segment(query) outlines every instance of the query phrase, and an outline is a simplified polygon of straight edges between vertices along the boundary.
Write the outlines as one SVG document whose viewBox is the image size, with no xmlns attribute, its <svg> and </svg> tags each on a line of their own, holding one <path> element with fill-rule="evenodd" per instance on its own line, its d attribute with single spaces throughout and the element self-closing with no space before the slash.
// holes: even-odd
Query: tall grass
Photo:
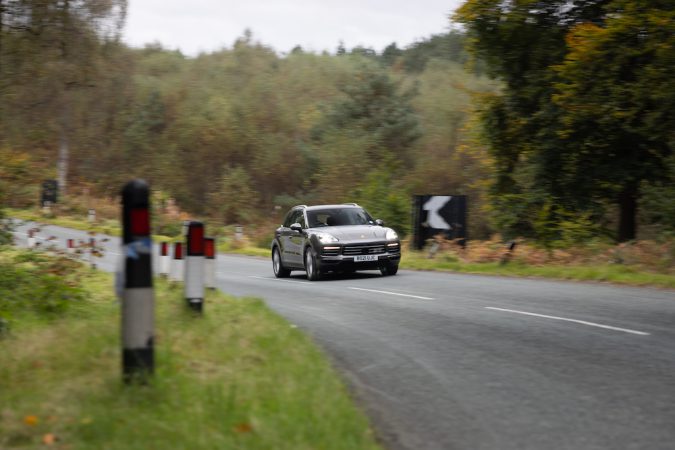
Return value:
<svg viewBox="0 0 675 450">
<path fill-rule="evenodd" d="M 344 385 L 312 342 L 295 327 L 268 310 L 260 300 L 249 298 L 238 299 L 215 292 L 207 293 L 204 317 L 194 317 L 185 307 L 181 288 L 160 280 L 156 282 L 156 374 L 148 385 L 124 385 L 121 381 L 118 301 L 112 296 L 111 277 L 106 274 L 89 272 L 84 281 L 88 299 L 73 305 L 59 320 L 44 321 L 39 316 L 23 315 L 9 335 L 0 340 L 0 448 L 44 448 L 45 444 L 72 449 L 214 449 L 244 448 L 278 449 L 357 449 L 378 448 L 366 419 L 353 404 Z"/>
</svg>

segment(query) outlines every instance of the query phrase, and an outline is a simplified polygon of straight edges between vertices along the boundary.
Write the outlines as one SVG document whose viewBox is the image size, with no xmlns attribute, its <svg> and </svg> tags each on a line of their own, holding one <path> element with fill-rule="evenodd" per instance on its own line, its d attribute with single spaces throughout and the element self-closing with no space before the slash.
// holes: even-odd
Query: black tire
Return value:
<svg viewBox="0 0 675 450">
<path fill-rule="evenodd" d="M 320 271 L 316 261 L 316 258 L 313 251 L 311 247 L 307 247 L 305 251 L 304 256 L 305 269 L 307 273 L 307 279 L 310 281 L 316 281 L 320 279 Z"/>
<path fill-rule="evenodd" d="M 273 270 L 276 278 L 284 278 L 289 277 L 291 271 L 285 268 L 284 268 L 283 264 L 278 247 L 274 247 L 272 255 L 273 265 Z"/>
<path fill-rule="evenodd" d="M 380 270 L 383 276 L 391 276 L 396 275 L 396 274 L 398 270 L 398 264 L 388 264 L 383 266 L 382 267 L 381 265 Z"/>
</svg>

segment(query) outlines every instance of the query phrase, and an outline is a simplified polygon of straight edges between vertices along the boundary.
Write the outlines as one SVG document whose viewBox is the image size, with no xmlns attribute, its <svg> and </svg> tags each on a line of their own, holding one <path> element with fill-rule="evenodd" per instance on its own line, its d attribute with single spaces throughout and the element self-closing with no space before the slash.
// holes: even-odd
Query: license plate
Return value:
<svg viewBox="0 0 675 450">
<path fill-rule="evenodd" d="M 378 259 L 378 255 L 357 255 L 359 256 L 354 256 L 354 262 L 358 262 L 377 261 Z"/>
</svg>

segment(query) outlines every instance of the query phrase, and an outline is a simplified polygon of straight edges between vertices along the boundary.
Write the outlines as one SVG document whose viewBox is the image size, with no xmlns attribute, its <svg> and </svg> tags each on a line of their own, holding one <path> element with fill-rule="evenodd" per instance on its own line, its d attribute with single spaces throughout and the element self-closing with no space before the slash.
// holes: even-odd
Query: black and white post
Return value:
<svg viewBox="0 0 675 450">
<path fill-rule="evenodd" d="M 137 179 L 126 184 L 122 192 L 123 253 L 124 263 L 123 273 L 122 314 L 123 374 L 124 379 L 127 383 L 138 379 L 142 380 L 154 372 L 154 297 L 151 260 L 152 246 L 150 230 L 149 187 L 145 181 Z"/>
<path fill-rule="evenodd" d="M 202 222 L 195 221 L 191 221 L 186 224 L 187 242 L 185 265 L 185 274 L 184 287 L 185 297 L 189 307 L 200 314 L 203 310 L 204 292 L 204 226 Z"/>
<path fill-rule="evenodd" d="M 204 238 L 205 254 L 205 287 L 209 289 L 216 289 L 215 281 L 216 255 L 215 242 L 215 238 L 209 237 Z"/>
</svg>

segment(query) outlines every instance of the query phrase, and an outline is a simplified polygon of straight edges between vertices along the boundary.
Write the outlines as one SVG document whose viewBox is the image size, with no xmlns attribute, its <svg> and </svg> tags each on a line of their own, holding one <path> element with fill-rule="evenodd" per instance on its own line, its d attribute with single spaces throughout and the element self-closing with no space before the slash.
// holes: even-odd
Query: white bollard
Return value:
<svg viewBox="0 0 675 450">
<path fill-rule="evenodd" d="M 96 214 L 95 209 L 89 209 L 88 212 L 88 222 L 91 223 L 95 222 L 96 218 Z"/>
<path fill-rule="evenodd" d="M 70 254 L 74 254 L 75 252 L 74 243 L 74 239 L 70 238 L 68 239 L 67 240 L 67 253 Z"/>
<path fill-rule="evenodd" d="M 209 289 L 216 289 L 215 279 L 216 259 L 215 242 L 215 238 L 208 237 L 204 239 L 205 255 L 205 287 Z"/>
<path fill-rule="evenodd" d="M 27 248 L 32 249 L 36 247 L 36 239 L 34 233 L 36 232 L 32 229 L 31 228 L 28 232 L 27 243 Z"/>
<path fill-rule="evenodd" d="M 196 221 L 192 221 L 187 224 L 187 242 L 185 266 L 185 281 L 184 288 L 185 298 L 190 308 L 199 313 L 203 313 L 204 291 L 204 227 L 203 223 Z"/>
<path fill-rule="evenodd" d="M 175 242 L 174 245 L 174 257 L 171 265 L 170 272 L 170 280 L 177 282 L 183 282 L 184 269 L 183 246 L 182 242 Z"/>
<path fill-rule="evenodd" d="M 164 277 L 168 277 L 170 269 L 170 258 L 168 248 L 169 246 L 167 242 L 162 242 L 160 245 L 159 271 L 160 276 Z"/>
</svg>

